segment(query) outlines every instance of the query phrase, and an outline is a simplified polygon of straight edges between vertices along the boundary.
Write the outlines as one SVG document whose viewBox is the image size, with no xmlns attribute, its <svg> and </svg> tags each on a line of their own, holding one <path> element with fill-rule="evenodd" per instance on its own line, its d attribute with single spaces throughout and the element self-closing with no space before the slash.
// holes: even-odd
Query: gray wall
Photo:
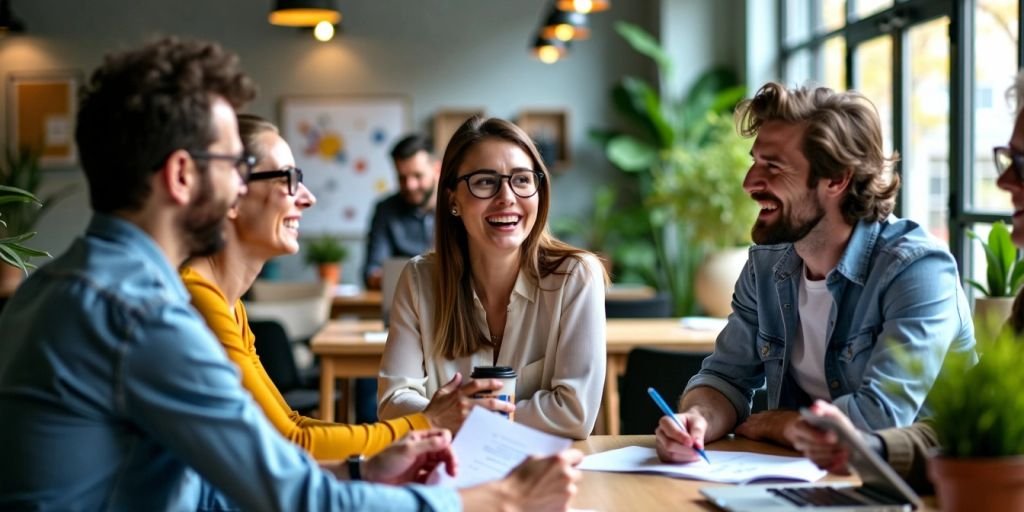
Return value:
<svg viewBox="0 0 1024 512">
<path fill-rule="evenodd" d="M 428 130 L 432 114 L 442 108 L 485 107 L 489 115 L 512 118 L 523 108 L 566 108 L 570 114 L 573 165 L 555 179 L 554 215 L 584 216 L 590 209 L 593 184 L 615 179 L 617 174 L 587 137 L 587 129 L 616 123 L 607 94 L 612 84 L 625 74 L 650 75 L 648 60 L 636 56 L 611 28 L 615 21 L 626 20 L 662 34 L 687 35 L 684 45 L 674 45 L 680 59 L 700 72 L 709 56 L 715 62 L 732 60 L 743 44 L 735 40 L 724 47 L 722 42 L 743 29 L 743 19 L 711 0 L 626 0 L 614 2 L 612 10 L 592 15 L 592 38 L 574 46 L 569 58 L 549 67 L 532 58 L 525 48 L 549 4 L 546 0 L 338 0 L 344 17 L 339 35 L 330 43 L 317 43 L 308 32 L 268 25 L 266 18 L 271 1 L 239 0 L 200 1 L 114 0 L 13 0 L 14 11 L 27 24 L 27 34 L 0 39 L 0 76 L 12 71 L 70 69 L 90 72 L 108 51 L 133 46 L 156 33 L 187 35 L 214 39 L 240 54 L 244 66 L 260 86 L 260 95 L 248 110 L 276 120 L 278 99 L 286 95 L 345 94 L 398 94 L 410 98 L 415 127 Z M 89 217 L 85 183 L 78 169 L 51 172 L 45 187 L 56 187 L 72 181 L 80 184 L 76 194 L 59 205 L 42 220 L 34 246 L 60 253 L 85 226 Z M 290 278 L 312 276 L 297 257 L 282 258 L 282 272 Z M 361 241 L 350 241 L 356 250 L 345 269 L 344 282 L 354 282 L 362 259 Z M 697 14 L 677 15 L 670 13 L 696 9 Z M 7 140 L 2 123 L 0 141 Z"/>
</svg>

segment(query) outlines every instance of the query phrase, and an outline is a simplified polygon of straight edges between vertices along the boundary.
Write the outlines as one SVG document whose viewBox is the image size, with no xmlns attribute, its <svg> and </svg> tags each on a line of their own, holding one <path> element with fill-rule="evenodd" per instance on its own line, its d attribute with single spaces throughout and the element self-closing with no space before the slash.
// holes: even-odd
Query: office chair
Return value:
<svg viewBox="0 0 1024 512">
<path fill-rule="evenodd" d="M 289 339 L 284 329 L 278 322 L 270 320 L 257 320 L 248 322 L 255 339 L 255 347 L 264 368 L 290 407 L 303 415 L 307 415 L 319 407 L 319 393 L 316 382 L 307 382 L 302 376 L 296 364 Z"/>
<path fill-rule="evenodd" d="M 652 434 L 656 428 L 660 417 L 664 415 L 647 394 L 647 387 L 654 387 L 672 407 L 676 407 L 678 400 L 690 378 L 700 370 L 701 364 L 707 353 L 690 353 L 644 348 L 634 348 L 628 355 L 625 373 L 620 382 L 620 413 L 621 435 L 640 434 Z"/>
<path fill-rule="evenodd" d="M 645 299 L 606 299 L 605 304 L 607 318 L 664 318 L 672 316 L 672 306 L 670 294 L 661 292 L 653 297 Z"/>
</svg>

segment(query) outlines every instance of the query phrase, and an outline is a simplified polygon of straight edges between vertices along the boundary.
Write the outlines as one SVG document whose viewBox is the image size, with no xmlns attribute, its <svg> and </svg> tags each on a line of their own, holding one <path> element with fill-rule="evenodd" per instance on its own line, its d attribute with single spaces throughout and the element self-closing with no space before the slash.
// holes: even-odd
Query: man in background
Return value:
<svg viewBox="0 0 1024 512">
<path fill-rule="evenodd" d="M 418 134 L 409 134 L 395 144 L 391 152 L 400 191 L 377 203 L 369 230 L 363 276 L 368 289 L 379 289 L 381 285 L 383 261 L 392 257 L 412 257 L 420 254 L 431 248 L 433 243 L 437 179 L 440 173 L 440 162 L 431 152 L 431 144 L 428 138 Z"/>
</svg>

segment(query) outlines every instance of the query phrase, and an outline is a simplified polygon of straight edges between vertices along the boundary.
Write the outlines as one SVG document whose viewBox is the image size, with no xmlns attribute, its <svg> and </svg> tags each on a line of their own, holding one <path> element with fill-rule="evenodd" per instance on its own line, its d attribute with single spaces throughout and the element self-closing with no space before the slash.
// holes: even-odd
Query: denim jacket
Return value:
<svg viewBox="0 0 1024 512">
<path fill-rule="evenodd" d="M 836 267 L 826 275 L 826 286 L 835 301 L 828 318 L 825 375 L 833 403 L 847 415 L 857 427 L 870 430 L 911 424 L 922 408 L 927 395 L 940 370 L 947 351 L 974 351 L 974 335 L 970 311 L 952 255 L 914 222 L 891 217 L 879 222 L 863 221 L 854 226 L 850 240 Z M 736 285 L 728 324 L 717 339 L 714 353 L 706 358 L 699 373 L 689 381 L 686 390 L 705 385 L 720 391 L 736 408 L 739 423 L 749 417 L 752 392 L 766 383 L 768 408 L 795 408 L 810 401 L 789 374 L 789 359 L 800 324 L 797 305 L 799 280 L 804 263 L 791 244 L 752 246 L 744 269 Z M 901 351 L 910 360 L 921 363 L 919 376 L 901 364 Z"/>
<path fill-rule="evenodd" d="M 224 504 L 217 491 L 244 510 L 445 510 L 460 509 L 458 496 L 448 489 L 380 486 L 356 482 L 339 484 L 299 448 L 281 437 L 240 385 L 240 376 L 189 301 L 189 297 L 176 272 L 153 240 L 135 225 L 111 216 L 95 215 L 85 237 L 77 239 L 64 255 L 35 272 L 18 290 L 0 317 L 0 447 L 0 510 L 196 510 L 202 500 Z"/>
</svg>

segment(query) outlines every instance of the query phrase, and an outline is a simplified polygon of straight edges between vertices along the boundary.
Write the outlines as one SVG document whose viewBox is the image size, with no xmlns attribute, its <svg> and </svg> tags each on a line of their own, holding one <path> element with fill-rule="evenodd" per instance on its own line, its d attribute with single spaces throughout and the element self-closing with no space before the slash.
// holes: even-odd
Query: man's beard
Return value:
<svg viewBox="0 0 1024 512">
<path fill-rule="evenodd" d="M 825 211 L 820 201 L 811 191 L 797 202 L 808 202 L 813 208 L 813 213 L 809 219 L 802 221 L 793 218 L 792 211 L 782 207 L 782 202 L 774 196 L 764 193 L 751 195 L 753 200 L 773 201 L 780 205 L 779 219 L 773 224 L 768 224 L 761 221 L 756 221 L 751 231 L 752 240 L 759 245 L 768 245 L 788 243 L 794 243 L 804 238 L 815 228 L 825 215 Z"/>
<path fill-rule="evenodd" d="M 425 189 L 424 189 L 422 198 L 417 201 L 415 199 L 411 194 L 404 195 L 406 202 L 420 209 L 425 208 L 430 205 L 436 187 L 436 183 Z"/>
<path fill-rule="evenodd" d="M 181 222 L 181 226 L 190 258 L 208 256 L 218 252 L 225 245 L 224 230 L 227 212 L 231 205 L 225 201 L 219 201 L 214 196 L 214 188 L 207 170 L 202 179 L 202 188 L 195 200 L 191 202 Z"/>
</svg>

